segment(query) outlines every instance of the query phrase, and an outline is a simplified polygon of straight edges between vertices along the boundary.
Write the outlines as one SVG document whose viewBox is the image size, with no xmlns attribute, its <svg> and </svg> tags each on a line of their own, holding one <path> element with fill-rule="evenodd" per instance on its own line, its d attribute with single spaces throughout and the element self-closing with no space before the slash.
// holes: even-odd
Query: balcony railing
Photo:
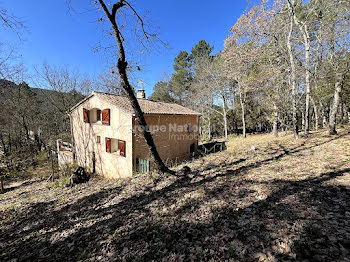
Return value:
<svg viewBox="0 0 350 262">
<path fill-rule="evenodd" d="M 73 147 L 72 144 L 66 141 L 61 140 L 63 139 L 58 139 L 57 142 L 57 148 L 58 152 L 63 151 L 67 151 L 71 152 L 73 151 Z"/>
</svg>

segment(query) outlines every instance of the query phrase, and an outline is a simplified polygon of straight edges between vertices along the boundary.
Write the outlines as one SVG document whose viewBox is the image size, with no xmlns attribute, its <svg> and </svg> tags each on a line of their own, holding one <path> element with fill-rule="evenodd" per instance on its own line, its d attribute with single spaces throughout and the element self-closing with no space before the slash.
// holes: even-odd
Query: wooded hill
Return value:
<svg viewBox="0 0 350 262">
<path fill-rule="evenodd" d="M 13 82 L 2 79 L 0 81 L 0 102 L 2 106 L 2 113 L 0 117 L 0 138 L 1 162 L 6 165 L 8 171 L 15 169 L 16 160 L 31 159 L 40 151 L 48 146 L 55 146 L 55 141 L 58 137 L 69 138 L 70 134 L 69 119 L 66 111 L 73 105 L 82 99 L 84 96 L 75 91 L 68 93 L 38 88 L 31 88 L 24 82 L 17 84 Z"/>
</svg>

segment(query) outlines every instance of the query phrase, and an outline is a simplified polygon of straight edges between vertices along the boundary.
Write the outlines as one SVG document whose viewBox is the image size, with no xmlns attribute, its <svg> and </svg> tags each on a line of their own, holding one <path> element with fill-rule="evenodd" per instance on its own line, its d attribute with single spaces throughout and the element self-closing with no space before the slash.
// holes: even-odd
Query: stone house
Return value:
<svg viewBox="0 0 350 262">
<path fill-rule="evenodd" d="M 70 111 L 70 119 L 72 138 L 72 150 L 66 150 L 62 141 L 58 141 L 58 155 L 60 166 L 72 162 L 87 168 L 91 171 L 104 176 L 116 178 L 121 177 L 129 177 L 136 172 L 147 172 L 154 167 L 149 150 L 128 98 L 121 96 L 99 92 L 93 92 L 90 95 L 73 107 Z M 192 110 L 176 104 L 152 101 L 145 99 L 145 90 L 138 90 L 137 97 L 140 105 L 160 156 L 164 162 L 168 165 L 188 159 L 198 146 L 199 122 L 200 114 Z"/>
</svg>

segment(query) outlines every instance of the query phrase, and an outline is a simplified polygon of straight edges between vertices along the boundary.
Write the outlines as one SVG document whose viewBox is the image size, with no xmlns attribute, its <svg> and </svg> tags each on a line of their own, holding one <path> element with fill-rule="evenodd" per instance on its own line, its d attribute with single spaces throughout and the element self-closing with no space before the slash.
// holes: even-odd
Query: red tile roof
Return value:
<svg viewBox="0 0 350 262">
<path fill-rule="evenodd" d="M 195 111 L 177 104 L 153 101 L 145 99 L 137 99 L 144 114 L 155 114 L 178 115 L 202 115 Z M 134 111 L 130 102 L 128 98 L 126 97 L 116 95 L 107 93 L 99 92 L 94 91 L 87 99 L 95 95 L 100 98 L 114 104 L 120 108 L 133 113 Z M 85 99 L 76 106 L 71 109 L 72 111 L 76 107 L 82 103 L 86 101 Z"/>
</svg>

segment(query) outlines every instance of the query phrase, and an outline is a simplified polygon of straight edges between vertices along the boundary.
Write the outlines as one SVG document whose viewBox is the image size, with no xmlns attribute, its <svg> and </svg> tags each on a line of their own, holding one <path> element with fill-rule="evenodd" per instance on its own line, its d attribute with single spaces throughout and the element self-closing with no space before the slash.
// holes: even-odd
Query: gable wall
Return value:
<svg viewBox="0 0 350 262">
<path fill-rule="evenodd" d="M 76 162 L 80 165 L 86 167 L 92 171 L 93 165 L 93 152 L 95 153 L 96 161 L 95 163 L 96 173 L 108 177 L 114 178 L 123 177 L 127 177 L 132 175 L 132 115 L 117 108 L 116 106 L 98 98 L 97 96 L 94 96 L 80 105 L 71 113 L 71 121 L 73 138 L 73 142 L 76 158 Z M 85 123 L 83 120 L 83 108 L 90 110 L 96 108 L 102 109 L 110 108 L 110 126 L 99 123 Z M 126 157 L 119 156 L 117 153 L 107 153 L 105 137 L 119 139 L 126 141 Z M 101 139 L 101 143 L 97 145 L 96 138 L 99 135 Z"/>
</svg>

